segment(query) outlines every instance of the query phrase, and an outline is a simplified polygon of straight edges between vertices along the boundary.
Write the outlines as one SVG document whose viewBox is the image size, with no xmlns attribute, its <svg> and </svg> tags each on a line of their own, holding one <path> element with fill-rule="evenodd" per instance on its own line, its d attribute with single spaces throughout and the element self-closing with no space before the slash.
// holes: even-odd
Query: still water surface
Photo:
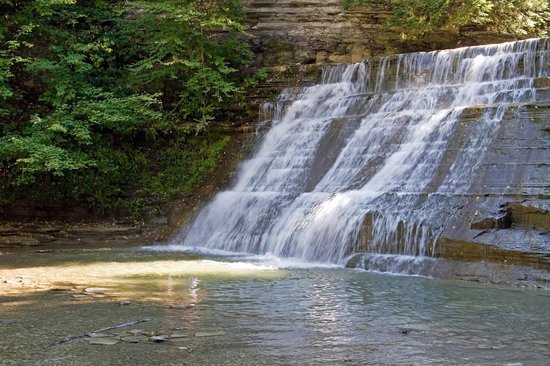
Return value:
<svg viewBox="0 0 550 366">
<path fill-rule="evenodd" d="M 5 253 L 0 256 L 0 365 L 505 365 L 519 363 L 523 365 L 550 365 L 550 292 L 542 290 L 531 290 L 419 277 L 397 276 L 301 263 L 289 263 L 269 256 L 254 257 L 154 251 L 141 248 L 126 249 L 56 250 L 45 253 Z M 157 343 L 144 339 L 138 343 L 119 342 L 113 345 L 91 345 L 89 334 L 69 341 L 63 341 L 67 335 L 80 335 L 111 326 L 147 318 L 149 321 L 103 332 L 113 340 L 135 333 L 167 336 L 166 341 Z M 167 338 L 178 333 L 178 338 Z"/>
</svg>

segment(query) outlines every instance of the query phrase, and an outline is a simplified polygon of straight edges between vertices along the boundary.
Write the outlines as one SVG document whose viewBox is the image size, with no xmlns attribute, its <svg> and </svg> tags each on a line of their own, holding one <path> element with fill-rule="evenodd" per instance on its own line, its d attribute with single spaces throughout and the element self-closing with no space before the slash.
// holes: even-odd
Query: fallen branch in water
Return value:
<svg viewBox="0 0 550 366">
<path fill-rule="evenodd" d="M 139 320 L 128 322 L 123 323 L 90 332 L 65 336 L 62 340 L 49 344 L 47 348 L 67 342 L 73 341 L 75 340 L 84 338 L 94 333 L 101 333 L 107 331 L 121 328 L 130 326 L 141 323 L 150 321 L 152 318 L 148 317 Z"/>
</svg>

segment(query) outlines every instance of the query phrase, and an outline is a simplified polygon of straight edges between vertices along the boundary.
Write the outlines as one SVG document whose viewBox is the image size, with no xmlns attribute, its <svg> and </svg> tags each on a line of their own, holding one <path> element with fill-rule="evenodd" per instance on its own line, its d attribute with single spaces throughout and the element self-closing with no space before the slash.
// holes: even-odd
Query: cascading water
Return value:
<svg viewBox="0 0 550 366">
<path fill-rule="evenodd" d="M 340 263 L 354 251 L 411 256 L 427 256 L 432 252 L 438 236 L 452 215 L 452 198 L 467 193 L 472 183 L 470 177 L 477 167 L 492 138 L 492 133 L 510 106 L 518 106 L 536 99 L 535 79 L 549 76 L 550 44 L 549 39 L 535 39 L 504 44 L 472 47 L 426 53 L 403 54 L 395 58 L 384 58 L 373 68 L 368 62 L 345 66 L 329 66 L 323 69 L 322 84 L 283 94 L 276 105 L 271 127 L 251 158 L 242 164 L 232 187 L 217 194 L 175 241 L 183 245 L 299 258 L 314 261 Z M 463 137 L 461 117 L 473 111 L 478 113 Z"/>
</svg>

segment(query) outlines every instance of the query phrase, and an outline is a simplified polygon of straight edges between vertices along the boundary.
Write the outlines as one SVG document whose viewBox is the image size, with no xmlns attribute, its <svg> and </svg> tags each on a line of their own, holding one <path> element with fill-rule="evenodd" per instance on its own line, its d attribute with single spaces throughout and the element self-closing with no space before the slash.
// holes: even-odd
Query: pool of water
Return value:
<svg viewBox="0 0 550 366">
<path fill-rule="evenodd" d="M 0 365 L 504 365 L 515 364 L 544 366 L 550 364 L 550 291 L 526 289 L 408 276 L 399 276 L 280 260 L 272 257 L 231 256 L 180 252 L 162 252 L 140 248 L 99 248 L 7 253 L 0 254 Z"/>
</svg>

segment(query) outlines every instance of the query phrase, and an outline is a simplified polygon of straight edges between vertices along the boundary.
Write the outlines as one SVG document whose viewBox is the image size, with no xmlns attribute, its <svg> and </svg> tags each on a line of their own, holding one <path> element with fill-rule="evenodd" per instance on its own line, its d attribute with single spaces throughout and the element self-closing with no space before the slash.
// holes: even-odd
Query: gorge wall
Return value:
<svg viewBox="0 0 550 366">
<path fill-rule="evenodd" d="M 550 137 L 548 133 L 550 86 L 547 78 L 536 80 L 537 100 L 517 112 L 513 107 L 505 116 L 499 128 L 494 131 L 495 137 L 484 160 L 472 180 L 476 182 L 462 204 L 449 207 L 450 215 L 454 218 L 441 235 L 437 246 L 431 249 L 431 255 L 463 261 L 526 265 L 537 268 L 550 268 L 550 208 L 548 204 L 550 185 L 548 170 Z M 372 0 L 368 6 L 344 10 L 338 0 L 242 0 L 248 20 L 258 67 L 292 65 L 299 70 L 308 64 L 351 63 L 369 59 L 372 66 L 377 64 L 372 58 L 418 51 L 427 51 L 510 41 L 511 37 L 471 27 L 463 27 L 457 32 L 438 32 L 416 40 L 402 41 L 398 35 L 386 29 L 384 24 L 391 14 L 386 0 Z M 481 105 L 464 112 L 460 125 L 463 131 L 469 130 L 486 107 Z M 455 278 L 462 270 L 470 276 L 473 271 L 483 278 L 479 269 L 456 267 L 452 272 Z M 361 254 L 350 261 L 349 266 L 370 266 Z M 367 237 L 354 252 L 367 252 L 372 251 Z M 487 273 L 504 273 L 491 269 Z M 511 276 L 525 276 L 514 272 Z M 369 226 L 368 215 L 364 225 Z M 492 282 L 499 282 L 494 278 L 488 278 Z M 440 272 L 436 277 L 446 277 Z"/>
<path fill-rule="evenodd" d="M 351 10 L 344 10 L 340 5 L 340 0 L 242 0 L 247 18 L 253 46 L 257 59 L 258 66 L 266 66 L 321 63 L 353 63 L 372 57 L 393 54 L 451 48 L 474 45 L 497 43 L 512 39 L 503 35 L 493 34 L 479 29 L 463 28 L 458 32 L 439 32 L 426 36 L 421 39 L 402 41 L 397 34 L 387 30 L 384 25 L 390 14 L 387 0 L 371 0 L 368 6 L 358 7 Z"/>
</svg>

